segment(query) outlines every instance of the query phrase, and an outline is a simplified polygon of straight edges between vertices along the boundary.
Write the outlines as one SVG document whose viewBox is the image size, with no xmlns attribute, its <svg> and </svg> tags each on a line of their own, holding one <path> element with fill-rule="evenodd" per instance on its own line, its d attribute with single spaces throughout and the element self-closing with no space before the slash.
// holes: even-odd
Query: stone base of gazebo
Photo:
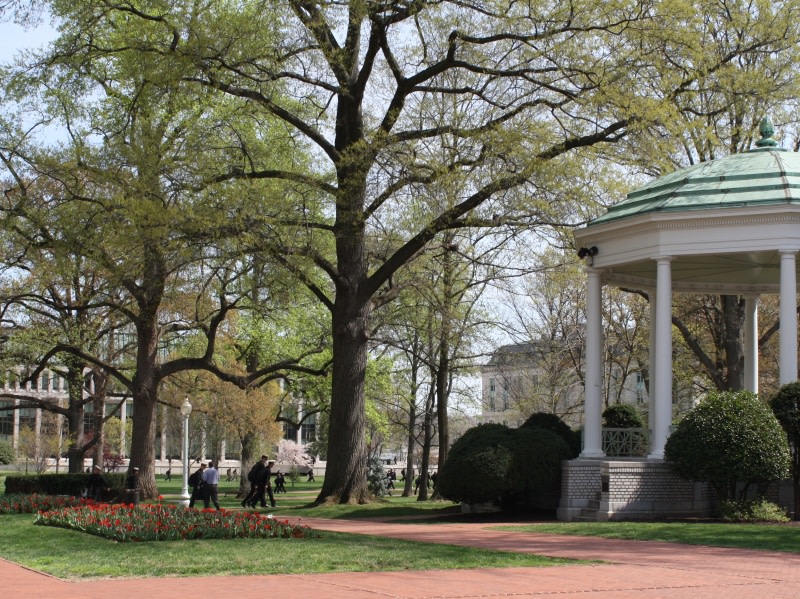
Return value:
<svg viewBox="0 0 800 599">
<path fill-rule="evenodd" d="M 671 472 L 663 460 L 644 458 L 580 458 L 562 463 L 561 497 L 557 513 L 558 521 L 591 521 L 632 520 L 686 517 L 709 517 L 712 512 L 713 489 L 706 483 L 696 483 L 682 479 Z"/>
</svg>

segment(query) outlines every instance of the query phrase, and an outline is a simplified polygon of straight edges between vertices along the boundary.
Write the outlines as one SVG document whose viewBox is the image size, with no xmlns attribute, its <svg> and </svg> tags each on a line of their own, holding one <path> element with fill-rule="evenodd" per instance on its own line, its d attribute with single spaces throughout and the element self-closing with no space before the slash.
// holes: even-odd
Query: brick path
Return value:
<svg viewBox="0 0 800 599">
<path fill-rule="evenodd" d="M 800 555 L 647 542 L 490 531 L 485 524 L 394 524 L 364 521 L 305 519 L 301 522 L 318 529 L 540 554 L 556 557 L 605 560 L 604 564 L 527 568 L 280 575 L 184 578 L 112 579 L 81 582 L 67 582 L 0 560 L 0 587 L 3 599 L 33 599 L 37 598 L 90 599 L 109 597 L 116 599 L 184 599 L 189 596 L 224 597 L 261 595 L 297 599 L 393 599 L 541 598 L 553 595 L 561 599 L 656 599 L 776 599 L 800 597 Z"/>
</svg>

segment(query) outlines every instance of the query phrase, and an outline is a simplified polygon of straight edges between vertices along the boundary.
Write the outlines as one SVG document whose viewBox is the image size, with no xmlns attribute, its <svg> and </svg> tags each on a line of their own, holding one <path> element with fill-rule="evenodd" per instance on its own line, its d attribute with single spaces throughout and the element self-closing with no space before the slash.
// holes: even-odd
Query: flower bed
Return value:
<svg viewBox="0 0 800 599">
<path fill-rule="evenodd" d="M 0 495 L 0 514 L 36 513 L 40 511 L 49 511 L 87 505 L 93 503 L 89 500 L 68 496 L 61 496 L 38 494 L 11 494 L 9 495 Z"/>
<path fill-rule="evenodd" d="M 305 538 L 312 534 L 311 529 L 251 512 L 205 509 L 200 511 L 179 506 L 158 503 L 134 506 L 123 504 L 92 504 L 37 513 L 35 524 L 77 530 L 121 542 L 142 541 L 162 541 L 192 539 L 270 538 Z"/>
</svg>

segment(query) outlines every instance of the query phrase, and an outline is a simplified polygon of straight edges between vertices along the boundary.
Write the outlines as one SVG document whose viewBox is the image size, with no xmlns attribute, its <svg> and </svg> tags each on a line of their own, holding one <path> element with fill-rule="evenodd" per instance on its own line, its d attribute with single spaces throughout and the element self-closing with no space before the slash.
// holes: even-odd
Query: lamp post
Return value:
<svg viewBox="0 0 800 599">
<path fill-rule="evenodd" d="M 188 489 L 189 467 L 189 417 L 193 408 L 187 395 L 179 410 L 183 418 L 183 484 L 180 504 L 184 506 L 188 506 L 190 498 Z"/>
</svg>

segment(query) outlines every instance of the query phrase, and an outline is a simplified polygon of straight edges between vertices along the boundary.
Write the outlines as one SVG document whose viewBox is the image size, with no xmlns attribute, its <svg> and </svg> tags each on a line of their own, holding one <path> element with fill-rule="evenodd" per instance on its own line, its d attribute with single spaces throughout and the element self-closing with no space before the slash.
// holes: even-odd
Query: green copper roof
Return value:
<svg viewBox="0 0 800 599">
<path fill-rule="evenodd" d="M 800 204 L 800 153 L 788 151 L 779 147 L 772 138 L 773 132 L 772 126 L 768 119 L 763 119 L 760 129 L 762 137 L 752 150 L 691 166 L 661 177 L 629 194 L 625 200 L 610 208 L 606 214 L 592 221 L 589 226 L 647 213 L 660 212 L 671 212 L 785 204 Z"/>
</svg>

